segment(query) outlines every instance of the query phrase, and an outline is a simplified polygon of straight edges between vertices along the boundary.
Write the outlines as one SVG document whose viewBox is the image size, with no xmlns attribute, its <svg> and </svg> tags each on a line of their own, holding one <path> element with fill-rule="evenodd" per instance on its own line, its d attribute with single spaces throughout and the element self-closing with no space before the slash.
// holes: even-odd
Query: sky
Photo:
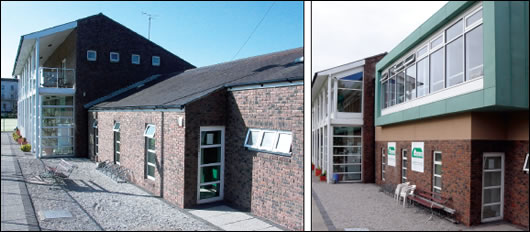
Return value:
<svg viewBox="0 0 530 232">
<path fill-rule="evenodd" d="M 335 2 L 325 1 L 312 3 L 312 45 L 311 49 L 312 63 L 312 77 L 316 72 L 385 52 L 389 52 L 431 16 L 448 2 L 428 2 L 403 2 L 399 1 L 393 2 Z"/>
<path fill-rule="evenodd" d="M 147 38 L 148 30 L 148 19 L 142 12 L 158 15 L 152 20 L 151 29 L 151 40 L 174 54 L 198 67 L 225 62 L 232 60 L 280 51 L 303 46 L 303 2 L 76 2 L 72 1 L 62 2 L 7 2 L 1 1 L 1 77 L 11 77 L 18 47 L 20 40 L 20 36 L 96 14 L 102 13 Z M 235 58 L 234 57 L 271 6 L 270 10 L 250 39 Z"/>
</svg>

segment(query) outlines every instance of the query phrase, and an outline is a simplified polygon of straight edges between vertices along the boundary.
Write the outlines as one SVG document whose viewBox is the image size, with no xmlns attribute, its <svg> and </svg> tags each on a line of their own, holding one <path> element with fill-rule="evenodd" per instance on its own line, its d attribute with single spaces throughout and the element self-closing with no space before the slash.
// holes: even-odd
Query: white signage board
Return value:
<svg viewBox="0 0 530 232">
<path fill-rule="evenodd" d="M 411 158 L 412 156 L 411 163 L 411 167 L 412 171 L 420 172 L 423 173 L 424 171 L 424 142 L 412 142 L 412 147 Z"/>
<path fill-rule="evenodd" d="M 388 142 L 388 165 L 391 166 L 395 167 L 396 165 L 396 142 Z"/>
</svg>

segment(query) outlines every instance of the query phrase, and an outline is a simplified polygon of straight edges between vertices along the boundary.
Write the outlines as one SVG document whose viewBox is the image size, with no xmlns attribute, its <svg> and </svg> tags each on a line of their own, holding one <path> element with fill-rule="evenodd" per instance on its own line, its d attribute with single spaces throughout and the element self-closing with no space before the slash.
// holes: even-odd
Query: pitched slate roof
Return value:
<svg viewBox="0 0 530 232">
<path fill-rule="evenodd" d="M 187 70 L 181 73 L 162 76 L 139 88 L 130 88 L 122 93 L 110 98 L 107 95 L 105 102 L 97 103 L 92 107 L 86 104 L 87 108 L 91 107 L 92 110 L 140 108 L 181 108 L 188 103 L 204 96 L 220 88 L 251 84 L 286 81 L 303 80 L 303 62 L 295 62 L 295 60 L 303 56 L 303 48 L 297 48 L 289 50 L 257 56 L 209 66 Z"/>
</svg>

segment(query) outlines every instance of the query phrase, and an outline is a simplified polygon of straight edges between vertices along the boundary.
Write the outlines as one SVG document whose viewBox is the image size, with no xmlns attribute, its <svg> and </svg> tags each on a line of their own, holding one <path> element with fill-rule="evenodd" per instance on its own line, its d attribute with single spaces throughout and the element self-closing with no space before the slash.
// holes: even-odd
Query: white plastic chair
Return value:
<svg viewBox="0 0 530 232">
<path fill-rule="evenodd" d="M 404 183 L 398 184 L 396 187 L 394 195 L 394 199 L 399 203 L 399 199 L 402 188 L 409 187 L 407 186 L 411 183 L 410 182 L 406 182 Z"/>
<path fill-rule="evenodd" d="M 403 206 L 405 209 L 405 207 L 407 200 L 407 196 L 412 195 L 416 188 L 416 185 L 411 185 L 404 188 L 402 188 L 402 190 L 400 194 L 399 199 L 403 198 Z"/>
</svg>

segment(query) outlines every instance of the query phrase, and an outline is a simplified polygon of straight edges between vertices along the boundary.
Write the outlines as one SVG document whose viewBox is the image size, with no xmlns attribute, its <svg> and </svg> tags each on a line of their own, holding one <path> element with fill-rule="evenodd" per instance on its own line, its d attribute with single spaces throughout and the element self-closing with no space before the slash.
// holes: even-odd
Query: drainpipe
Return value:
<svg viewBox="0 0 530 232">
<path fill-rule="evenodd" d="M 164 158 L 164 113 L 166 112 L 162 111 L 161 112 L 161 154 L 161 159 L 160 163 L 161 171 L 162 176 L 161 174 L 160 194 L 161 198 L 164 198 L 164 181 L 165 177 Z"/>
</svg>

